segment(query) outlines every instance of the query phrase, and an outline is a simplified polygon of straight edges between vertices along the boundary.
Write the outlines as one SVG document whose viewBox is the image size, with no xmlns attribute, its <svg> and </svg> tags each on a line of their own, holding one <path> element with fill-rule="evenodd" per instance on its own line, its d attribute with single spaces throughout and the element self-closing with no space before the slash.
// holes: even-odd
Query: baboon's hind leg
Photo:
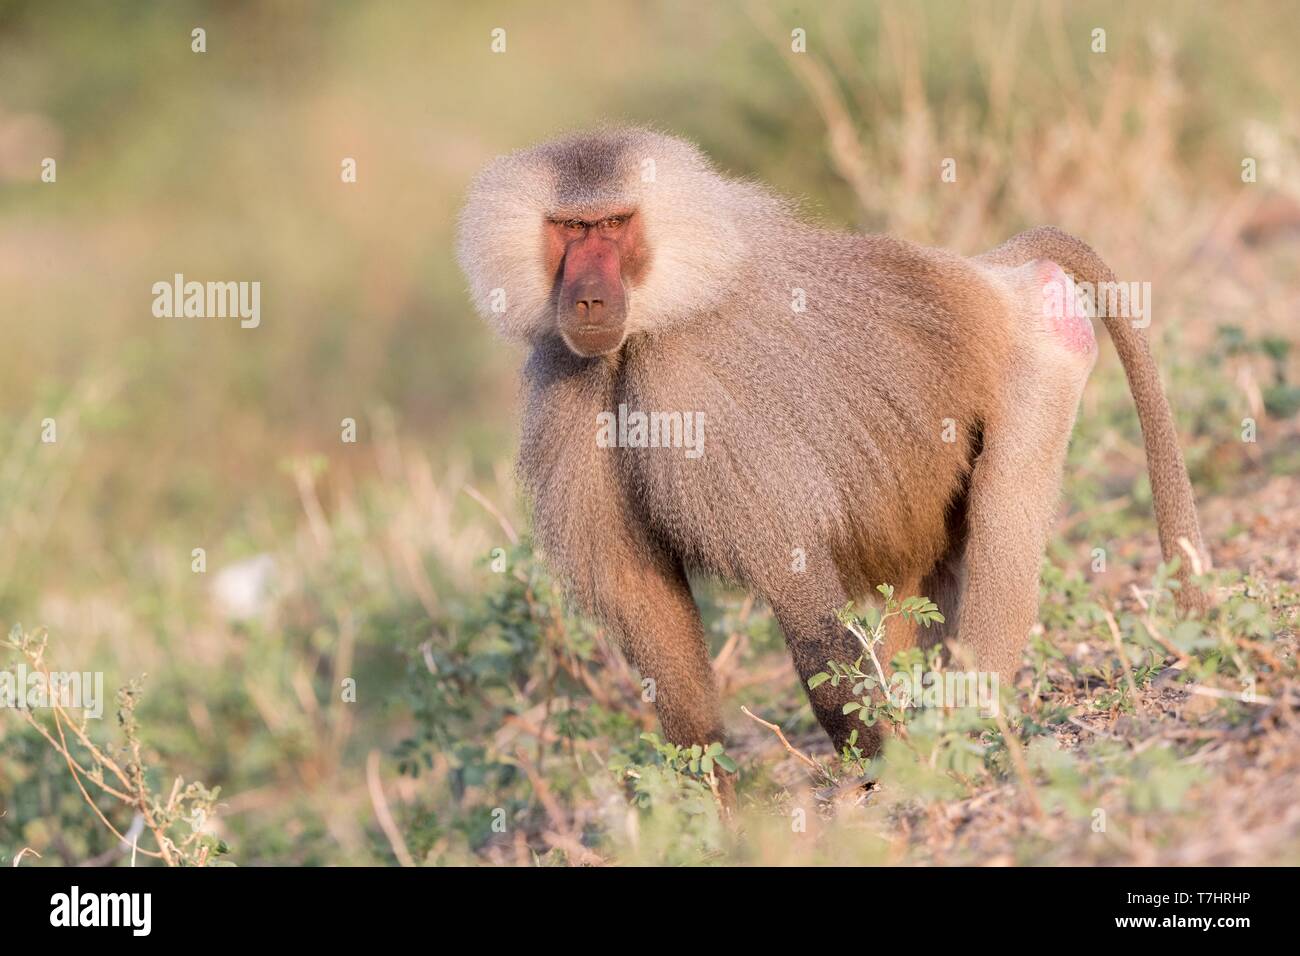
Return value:
<svg viewBox="0 0 1300 956">
<path fill-rule="evenodd" d="M 1058 504 L 1065 457 L 1082 389 L 1097 355 L 1089 319 L 1085 315 L 1043 313 L 1042 285 L 1063 280 L 1060 268 L 1051 262 L 1035 262 L 1018 269 L 1029 305 L 1016 319 L 1017 350 L 1000 402 L 984 424 L 983 446 L 972 471 L 967 512 L 966 581 L 961 600 L 959 643 L 973 651 L 975 666 L 1009 683 L 1014 677 L 1031 628 L 1037 617 L 1040 566 Z"/>
<path fill-rule="evenodd" d="M 956 638 L 961 632 L 962 601 L 966 576 L 966 565 L 965 556 L 966 534 L 964 526 L 959 536 L 955 538 L 949 550 L 940 560 L 933 570 L 922 579 L 920 593 L 936 604 L 945 619 L 943 623 L 933 623 L 930 627 L 918 629 L 917 636 L 918 645 L 924 650 Z"/>
</svg>

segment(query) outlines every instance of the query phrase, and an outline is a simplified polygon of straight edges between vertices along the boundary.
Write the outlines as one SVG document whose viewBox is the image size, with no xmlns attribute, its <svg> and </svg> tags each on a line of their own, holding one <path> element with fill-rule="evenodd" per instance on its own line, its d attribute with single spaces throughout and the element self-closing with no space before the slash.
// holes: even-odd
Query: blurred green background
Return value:
<svg viewBox="0 0 1300 956">
<path fill-rule="evenodd" d="M 1088 238 L 1125 278 L 1156 283 L 1156 338 L 1199 487 L 1229 491 L 1254 470 L 1293 471 L 1294 358 L 1230 360 L 1220 343 L 1296 338 L 1300 154 L 1295 9 L 1288 3 L 818 3 L 814 4 L 169 2 L 165 3 L 0 2 L 0 622 L 49 626 L 68 666 L 105 668 L 111 686 L 148 671 L 162 757 L 248 798 L 234 815 L 243 860 L 364 861 L 387 858 L 379 835 L 360 796 L 360 756 L 401 739 L 419 716 L 393 693 L 416 646 L 493 585 L 479 562 L 503 532 L 461 486 L 480 488 L 517 528 L 526 525 L 509 481 L 518 354 L 473 317 L 451 251 L 454 217 L 470 177 L 490 157 L 569 128 L 613 120 L 648 123 L 696 140 L 729 172 L 766 180 L 828 225 L 895 232 L 972 254 L 1027 226 L 1050 222 Z M 1080 427 L 1094 451 L 1072 457 L 1071 504 L 1084 508 L 1131 489 L 1144 515 L 1136 430 L 1113 355 L 1106 346 Z M 5 847 L 59 843 L 52 820 L 79 815 L 76 793 L 50 793 L 42 775 L 57 771 L 11 741 L 0 767 L 0 798 L 23 794 L 0 827 Z M 262 282 L 262 326 L 244 331 L 234 320 L 154 318 L 151 285 L 180 272 L 190 279 Z M 277 556 L 276 607 L 250 624 L 211 599 L 213 576 L 259 553 Z M 354 727 L 329 704 L 331 679 L 354 668 L 375 675 Z M 1241 417 L 1269 420 L 1270 467 L 1236 440 Z M 68 858 L 112 846 L 87 828 Z M 322 785 L 339 789 L 338 806 L 303 809 Z M 331 832 L 331 849 L 307 850 L 301 829 Z M 1081 537 L 1123 517 L 1106 511 L 1074 528 Z M 1260 183 L 1242 184 L 1241 159 L 1258 157 Z M 939 184 L 939 162 L 957 158 L 958 183 Z M 359 422 L 359 443 L 338 440 L 344 417 Z M 790 53 L 791 29 L 807 30 L 808 53 Z M 195 547 L 207 549 L 207 577 L 190 572 Z M 58 443 L 39 442 L 42 419 L 57 421 Z M 43 158 L 57 159 L 57 183 L 40 182 Z M 340 182 L 343 158 L 356 158 L 358 182 Z M 506 52 L 489 49 L 494 27 L 506 29 Z M 206 30 L 206 53 L 191 52 L 193 28 Z M 1106 30 L 1106 52 L 1092 51 L 1094 28 Z"/>
</svg>

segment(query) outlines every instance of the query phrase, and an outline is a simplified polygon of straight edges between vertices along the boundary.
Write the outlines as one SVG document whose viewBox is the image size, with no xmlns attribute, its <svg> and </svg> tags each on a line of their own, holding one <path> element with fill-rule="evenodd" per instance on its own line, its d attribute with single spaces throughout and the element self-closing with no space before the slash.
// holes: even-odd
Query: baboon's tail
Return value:
<svg viewBox="0 0 1300 956">
<path fill-rule="evenodd" d="M 1145 333 L 1133 324 L 1128 316 L 1105 314 L 1103 319 L 1121 359 L 1137 409 L 1143 436 L 1162 554 L 1165 561 L 1180 556 L 1178 606 L 1185 611 L 1206 609 L 1207 596 L 1191 584 L 1190 577 L 1198 563 L 1203 570 L 1210 567 L 1209 556 L 1203 544 L 1194 497 L 1171 412 Z M 1050 225 L 1026 231 L 978 258 L 982 261 L 1013 267 L 1038 259 L 1053 260 L 1077 281 L 1091 283 L 1100 307 L 1105 301 L 1097 291 L 1116 281 L 1113 272 L 1086 243 Z M 1187 554 L 1179 540 L 1184 538 L 1196 556 Z"/>
</svg>

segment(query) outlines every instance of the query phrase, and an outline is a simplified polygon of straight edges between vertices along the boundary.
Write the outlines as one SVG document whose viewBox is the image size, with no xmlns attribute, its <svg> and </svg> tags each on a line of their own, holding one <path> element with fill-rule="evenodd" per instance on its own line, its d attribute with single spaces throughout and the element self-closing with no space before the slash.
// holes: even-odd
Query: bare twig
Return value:
<svg viewBox="0 0 1300 956">
<path fill-rule="evenodd" d="M 315 481 L 309 461 L 298 460 L 293 463 L 292 475 L 315 545 L 322 554 L 327 550 L 332 538 L 329 525 L 315 488 Z"/>
<path fill-rule="evenodd" d="M 1190 662 L 1190 658 L 1168 639 L 1161 632 L 1148 613 L 1144 618 L 1144 625 L 1151 636 L 1168 653 L 1174 657 L 1175 661 L 1173 666 L 1182 669 L 1186 668 Z"/>
<path fill-rule="evenodd" d="M 1037 792 L 1023 754 L 1019 740 L 1014 737 L 1000 707 L 994 711 L 994 718 L 1005 742 L 1015 771 L 1025 791 L 1032 812 L 1036 819 L 1041 820 L 1045 817 Z"/>
<path fill-rule="evenodd" d="M 372 749 L 367 756 L 366 767 L 367 784 L 371 801 L 377 820 L 401 866 L 412 867 L 416 865 L 390 812 L 383 790 L 379 772 L 380 755 L 378 750 Z"/>
<path fill-rule="evenodd" d="M 1149 610 L 1150 606 L 1135 583 L 1130 583 L 1129 587 L 1134 597 L 1144 612 Z"/>
<path fill-rule="evenodd" d="M 1268 695 L 1256 694 L 1249 699 L 1241 692 L 1233 692 L 1218 688 L 1199 685 L 1189 685 L 1186 689 L 1191 693 L 1216 699 L 1235 700 L 1244 703 L 1270 705 L 1276 702 L 1274 698 Z"/>
<path fill-rule="evenodd" d="M 1187 537 L 1181 535 L 1177 540 L 1177 544 L 1187 555 L 1194 575 L 1199 576 L 1204 573 L 1202 557 L 1191 544 Z"/>
<path fill-rule="evenodd" d="M 1114 740 L 1122 740 L 1123 738 L 1107 731 L 1098 729 L 1091 726 L 1079 719 L 1073 716 L 1068 716 L 1069 723 L 1099 737 Z"/>
<path fill-rule="evenodd" d="M 462 490 L 470 497 L 477 502 L 494 517 L 512 545 L 518 545 L 519 537 L 512 525 L 492 502 L 471 485 L 465 484 Z"/>
<path fill-rule="evenodd" d="M 1108 608 L 1102 608 L 1105 617 L 1124 670 L 1126 681 L 1133 699 L 1135 708 L 1140 711 L 1144 710 L 1144 705 L 1132 674 L 1132 668 L 1126 652 L 1123 647 L 1120 631 L 1113 615 Z"/>
<path fill-rule="evenodd" d="M 778 725 L 759 718 L 746 707 L 742 705 L 741 709 L 744 714 L 756 722 L 772 731 L 786 750 L 799 759 L 819 775 L 826 776 L 826 770 L 818 763 L 794 747 L 788 740 Z"/>
<path fill-rule="evenodd" d="M 109 830 L 122 842 L 126 838 L 120 833 L 100 810 L 83 785 L 68 747 L 62 721 L 67 718 L 71 730 L 81 736 L 75 725 L 56 701 L 52 701 L 51 706 L 60 742 L 59 750 L 67 763 L 73 779 L 86 802 Z M 136 791 L 129 800 L 143 815 L 159 846 L 159 852 L 141 851 L 151 856 L 162 859 L 170 866 L 174 866 L 175 862 L 170 852 L 165 834 L 153 821 L 142 772 L 137 773 L 138 780 L 132 782 L 119 771 L 114 771 Z M 139 771 L 138 741 L 134 746 Z M 49 671 L 43 668 L 48 686 L 50 679 Z"/>
<path fill-rule="evenodd" d="M 1015 772 L 1025 791 L 1027 801 L 1035 818 L 1040 821 L 1044 819 L 1045 815 L 1019 741 L 1013 734 L 1000 706 L 994 708 L 993 717 L 1005 743 Z M 964 667 L 972 671 L 976 670 L 974 660 L 968 648 L 954 642 L 949 642 L 948 646 L 954 658 Z"/>
</svg>

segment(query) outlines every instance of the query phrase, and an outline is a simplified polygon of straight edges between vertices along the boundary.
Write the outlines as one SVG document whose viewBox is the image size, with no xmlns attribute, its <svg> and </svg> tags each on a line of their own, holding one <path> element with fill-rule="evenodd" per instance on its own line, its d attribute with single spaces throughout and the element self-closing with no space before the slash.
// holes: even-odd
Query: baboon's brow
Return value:
<svg viewBox="0 0 1300 956">
<path fill-rule="evenodd" d="M 565 144 L 565 148 L 551 158 L 556 177 L 556 198 L 564 205 L 580 205 L 608 197 L 622 189 L 626 178 L 626 165 L 624 161 L 627 144 L 592 138 Z"/>
</svg>

